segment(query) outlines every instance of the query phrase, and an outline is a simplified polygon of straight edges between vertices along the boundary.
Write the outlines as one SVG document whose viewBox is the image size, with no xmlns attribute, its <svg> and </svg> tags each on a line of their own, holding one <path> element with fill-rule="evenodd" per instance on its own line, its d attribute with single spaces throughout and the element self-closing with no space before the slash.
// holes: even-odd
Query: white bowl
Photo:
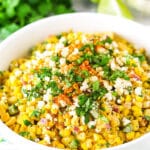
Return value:
<svg viewBox="0 0 150 150">
<path fill-rule="evenodd" d="M 37 43 L 43 40 L 51 34 L 56 34 L 60 33 L 64 31 L 68 31 L 71 29 L 74 31 L 79 31 L 91 33 L 96 32 L 112 31 L 117 33 L 121 35 L 125 38 L 132 42 L 138 47 L 143 47 L 147 49 L 147 54 L 150 55 L 150 41 L 149 43 L 150 36 L 150 32 L 143 26 L 134 22 L 124 19 L 116 17 L 91 13 L 76 13 L 72 14 L 62 15 L 46 18 L 31 24 L 25 27 L 13 34 L 0 44 L 0 70 L 7 69 L 11 61 L 22 56 L 26 54 L 29 48 L 30 48 Z M 17 150 L 29 147 L 29 149 L 36 150 L 49 150 L 55 148 L 50 148 L 30 141 L 18 135 L 12 131 L 1 122 L 0 123 L 0 133 L 10 141 L 16 145 L 7 149 L 13 149 Z M 107 149 L 108 150 L 146 150 L 150 149 L 150 143 L 149 141 L 150 137 L 150 133 L 149 133 L 136 140 L 131 141 L 131 142 Z"/>
</svg>

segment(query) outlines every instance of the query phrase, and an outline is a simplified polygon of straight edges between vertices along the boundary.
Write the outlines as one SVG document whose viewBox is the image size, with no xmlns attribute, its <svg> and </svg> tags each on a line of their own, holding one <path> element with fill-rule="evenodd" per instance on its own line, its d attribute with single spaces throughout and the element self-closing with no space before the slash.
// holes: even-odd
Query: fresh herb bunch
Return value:
<svg viewBox="0 0 150 150">
<path fill-rule="evenodd" d="M 70 0 L 0 0 L 0 39 L 3 39 L 10 35 L 12 33 L 25 25 L 42 18 L 51 15 L 65 13 L 71 12 L 73 11 L 72 6 L 72 1 Z"/>
</svg>

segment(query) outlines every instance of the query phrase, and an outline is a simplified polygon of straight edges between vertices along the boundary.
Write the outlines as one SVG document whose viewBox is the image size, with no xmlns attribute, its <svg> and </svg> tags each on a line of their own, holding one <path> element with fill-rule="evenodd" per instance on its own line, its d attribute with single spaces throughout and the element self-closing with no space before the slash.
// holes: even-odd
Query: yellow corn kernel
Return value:
<svg viewBox="0 0 150 150">
<path fill-rule="evenodd" d="M 137 96 L 135 97 L 138 102 L 143 102 L 144 98 L 139 96 Z"/>
<path fill-rule="evenodd" d="M 123 115 L 126 116 L 130 113 L 129 109 L 124 109 L 123 111 Z"/>
<path fill-rule="evenodd" d="M 87 139 L 86 141 L 81 144 L 81 148 L 84 150 L 87 150 L 92 148 L 92 140 L 91 139 Z"/>
<path fill-rule="evenodd" d="M 36 133 L 38 135 L 40 135 L 42 133 L 42 129 L 38 127 L 37 126 Z"/>
<path fill-rule="evenodd" d="M 71 119 L 69 118 L 65 118 L 64 126 L 65 124 L 65 126 L 69 126 L 71 123 Z"/>
<path fill-rule="evenodd" d="M 7 99 L 9 100 L 7 100 L 9 104 L 14 104 L 17 100 L 18 99 L 14 96 L 9 98 Z"/>
<path fill-rule="evenodd" d="M 66 137 L 62 138 L 61 142 L 65 145 L 69 145 L 72 141 L 74 138 L 73 136 L 68 136 L 70 137 Z"/>
<path fill-rule="evenodd" d="M 14 131 L 18 133 L 19 131 L 20 125 L 18 124 L 16 124 L 14 128 Z"/>
<path fill-rule="evenodd" d="M 41 140 L 37 143 L 44 145 L 46 145 L 46 142 L 43 140 Z"/>
<path fill-rule="evenodd" d="M 143 103 L 139 101 L 135 101 L 133 104 L 139 108 L 142 108 L 143 104 Z"/>
<path fill-rule="evenodd" d="M 96 133 L 94 133 L 93 136 L 93 140 L 96 142 L 100 140 L 101 138 L 102 140 L 102 136 Z"/>
<path fill-rule="evenodd" d="M 6 112 L 1 112 L 1 115 L 0 113 L 2 121 L 6 122 L 9 121 L 10 117 L 8 113 Z"/>
<path fill-rule="evenodd" d="M 132 120 L 132 127 L 133 131 L 138 131 L 139 127 L 139 121 L 137 120 Z"/>
<path fill-rule="evenodd" d="M 57 147 L 63 149 L 66 147 L 61 143 L 57 143 Z"/>
<path fill-rule="evenodd" d="M 79 126 L 79 117 L 75 116 L 71 119 L 71 125 L 74 126 Z"/>
<path fill-rule="evenodd" d="M 139 132 L 135 132 L 135 138 L 139 138 L 141 135 L 141 133 Z"/>
<path fill-rule="evenodd" d="M 52 138 L 54 138 L 56 136 L 56 132 L 54 131 L 48 131 L 47 134 Z"/>
<path fill-rule="evenodd" d="M 60 131 L 60 135 L 63 137 L 67 137 L 70 136 L 71 132 L 71 130 L 69 129 L 64 129 Z"/>
<path fill-rule="evenodd" d="M 77 135 L 77 139 L 80 141 L 84 141 L 86 138 L 86 136 L 85 132 L 82 132 Z"/>
<path fill-rule="evenodd" d="M 136 106 L 132 106 L 133 113 L 135 117 L 138 117 L 143 115 L 141 108 L 140 108 Z"/>
<path fill-rule="evenodd" d="M 24 125 L 24 120 L 28 120 L 28 116 L 24 113 L 22 113 L 18 116 L 17 121 L 17 123 L 21 124 L 19 125 Z"/>
<path fill-rule="evenodd" d="M 58 105 L 56 104 L 52 104 L 51 109 L 51 113 L 53 114 L 57 114 L 59 109 Z"/>
<path fill-rule="evenodd" d="M 146 116 L 150 116 L 150 109 L 145 109 L 144 114 Z"/>
<path fill-rule="evenodd" d="M 100 139 L 98 143 L 101 145 L 107 144 L 106 143 L 106 141 L 104 139 Z"/>
<path fill-rule="evenodd" d="M 143 84 L 144 88 L 150 88 L 150 84 L 146 82 L 144 82 L 144 86 Z"/>
<path fill-rule="evenodd" d="M 25 112 L 26 110 L 26 106 L 24 105 L 19 105 L 18 108 L 20 112 Z"/>
<path fill-rule="evenodd" d="M 125 101 L 127 102 L 131 102 L 132 98 L 130 95 L 127 95 Z"/>
<path fill-rule="evenodd" d="M 126 139 L 129 141 L 135 138 L 135 132 L 130 132 L 126 134 Z"/>
<path fill-rule="evenodd" d="M 79 128 L 80 131 L 86 131 L 87 130 L 87 126 L 85 125 L 81 125 Z"/>
<path fill-rule="evenodd" d="M 11 117 L 8 122 L 6 122 L 7 127 L 8 126 L 12 126 L 11 125 L 15 124 L 16 120 L 16 117 Z"/>
</svg>

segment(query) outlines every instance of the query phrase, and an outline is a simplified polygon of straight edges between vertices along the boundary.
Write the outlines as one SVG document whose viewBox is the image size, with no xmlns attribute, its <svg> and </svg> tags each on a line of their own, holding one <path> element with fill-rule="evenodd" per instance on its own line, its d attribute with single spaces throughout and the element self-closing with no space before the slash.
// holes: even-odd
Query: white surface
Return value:
<svg viewBox="0 0 150 150">
<path fill-rule="evenodd" d="M 8 66 L 11 60 L 15 59 L 22 56 L 26 54 L 28 49 L 38 42 L 42 41 L 46 37 L 51 34 L 57 34 L 63 31 L 69 31 L 71 28 L 75 31 L 89 32 L 93 33 L 94 32 L 111 31 L 116 32 L 134 43 L 139 47 L 144 47 L 148 50 L 147 52 L 150 56 L 150 45 L 149 41 L 150 37 L 150 32 L 143 26 L 134 22 L 120 18 L 109 16 L 91 13 L 79 13 L 75 14 L 62 15 L 48 18 L 38 21 L 27 26 L 13 34 L 0 44 L 0 69 L 6 69 Z M 9 129 L 0 121 L 0 133 L 6 138 L 13 143 L 15 147 L 11 146 L 16 150 L 19 150 L 24 148 L 28 148 L 34 150 L 48 150 L 52 149 L 32 142 L 25 139 L 13 132 Z M 147 134 L 142 137 L 138 139 L 123 145 L 108 149 L 109 150 L 150 150 L 150 144 L 149 140 L 150 138 L 150 134 Z M 9 150 L 10 146 L 5 148 Z M 4 150 L 1 146 L 0 150 Z"/>
</svg>

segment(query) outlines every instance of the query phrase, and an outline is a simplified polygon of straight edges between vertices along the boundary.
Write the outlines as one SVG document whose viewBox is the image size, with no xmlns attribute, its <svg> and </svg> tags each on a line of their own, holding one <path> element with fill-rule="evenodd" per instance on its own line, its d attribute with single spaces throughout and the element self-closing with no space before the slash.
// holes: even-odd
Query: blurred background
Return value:
<svg viewBox="0 0 150 150">
<path fill-rule="evenodd" d="M 104 13 L 123 17 L 134 20 L 145 25 L 150 25 L 150 0 L 0 0 L 0 40 L 2 40 L 9 36 L 9 35 L 17 30 L 22 27 L 32 22 L 45 17 L 55 15 L 67 13 L 78 12 L 91 12 Z"/>
</svg>

